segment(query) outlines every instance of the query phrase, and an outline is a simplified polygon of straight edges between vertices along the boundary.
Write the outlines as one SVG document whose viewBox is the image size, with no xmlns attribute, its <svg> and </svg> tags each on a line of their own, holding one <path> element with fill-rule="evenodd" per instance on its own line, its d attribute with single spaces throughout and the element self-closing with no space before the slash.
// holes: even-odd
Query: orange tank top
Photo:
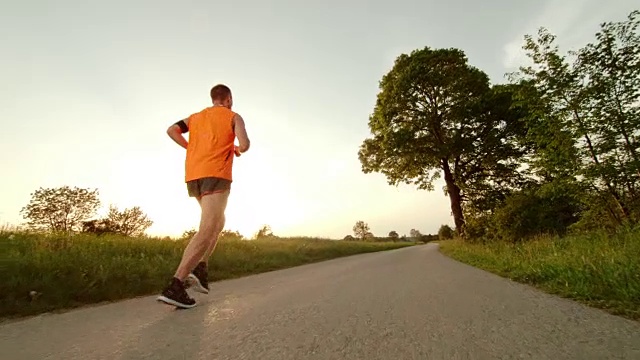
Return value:
<svg viewBox="0 0 640 360">
<path fill-rule="evenodd" d="M 185 166 L 185 182 L 206 177 L 216 177 L 232 181 L 232 169 L 234 154 L 234 146 L 235 134 L 233 128 L 233 118 L 235 113 L 226 107 L 218 106 L 212 106 L 190 116 L 188 124 L 189 128 L 189 138 L 186 155 Z"/>
</svg>

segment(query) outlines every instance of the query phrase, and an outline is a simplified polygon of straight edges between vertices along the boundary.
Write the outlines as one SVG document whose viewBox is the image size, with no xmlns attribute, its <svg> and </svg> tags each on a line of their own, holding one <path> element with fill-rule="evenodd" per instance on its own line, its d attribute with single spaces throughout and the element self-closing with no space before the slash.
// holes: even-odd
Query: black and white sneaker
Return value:
<svg viewBox="0 0 640 360">
<path fill-rule="evenodd" d="M 200 262 L 189 275 L 186 282 L 188 286 L 192 287 L 194 290 L 205 294 L 209 294 L 208 278 L 207 267 L 204 262 Z"/>
<path fill-rule="evenodd" d="M 173 278 L 167 287 L 163 291 L 161 295 L 156 300 L 161 301 L 167 304 L 186 309 L 196 306 L 196 301 L 188 295 L 185 288 L 183 283 L 177 278 Z"/>
</svg>

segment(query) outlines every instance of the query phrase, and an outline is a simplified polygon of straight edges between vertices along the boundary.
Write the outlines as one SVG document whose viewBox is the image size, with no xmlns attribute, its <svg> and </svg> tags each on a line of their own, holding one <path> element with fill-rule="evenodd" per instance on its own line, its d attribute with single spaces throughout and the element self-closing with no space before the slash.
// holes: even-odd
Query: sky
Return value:
<svg viewBox="0 0 640 360">
<path fill-rule="evenodd" d="M 0 76 L 3 85 L 0 89 L 0 170 L 0 224 L 21 224 L 20 210 L 36 189 L 68 185 L 99 190 L 102 216 L 111 203 L 121 209 L 139 205 L 154 223 L 146 233 L 159 236 L 177 236 L 199 224 L 199 205 L 188 196 L 184 179 L 184 150 L 170 140 L 165 131 L 169 125 L 210 105 L 209 90 L 216 83 L 228 84 L 234 93 L 234 110 L 244 117 L 252 148 L 234 162 L 234 180 L 226 214 L 226 228 L 250 237 L 263 225 L 270 225 L 275 235 L 344 238 L 359 219 L 368 223 L 374 235 L 384 236 L 393 230 L 406 235 L 414 228 L 424 233 L 436 233 L 442 224 L 453 225 L 448 198 L 444 196 L 442 180 L 431 193 L 408 185 L 390 186 L 383 174 L 363 174 L 357 154 L 360 144 L 369 136 L 368 119 L 374 108 L 380 78 L 390 70 L 396 57 L 422 47 L 463 49 L 471 64 L 486 72 L 493 83 L 506 83 L 505 75 L 527 61 L 521 50 L 524 34 L 534 34 L 542 25 L 558 36 L 562 52 L 579 47 L 592 40 L 601 22 L 624 20 L 630 11 L 640 8 L 635 0 L 474 1 L 470 0 L 322 1 L 267 0 L 205 1 L 96 1 L 86 0 L 34 1 L 0 2 Z"/>
</svg>

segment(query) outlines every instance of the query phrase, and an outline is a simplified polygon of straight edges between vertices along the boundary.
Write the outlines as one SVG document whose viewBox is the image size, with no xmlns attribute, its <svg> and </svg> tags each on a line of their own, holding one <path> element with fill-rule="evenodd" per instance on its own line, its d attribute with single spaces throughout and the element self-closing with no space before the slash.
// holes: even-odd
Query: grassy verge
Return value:
<svg viewBox="0 0 640 360">
<path fill-rule="evenodd" d="M 591 306 L 607 310 L 611 313 L 640 321 L 640 231 L 630 231 L 612 236 L 600 233 L 560 238 L 544 238 L 515 245 L 503 243 L 471 244 L 456 240 L 441 242 L 440 248 L 443 253 L 463 262 L 486 270 L 522 283 L 533 285 L 547 292 L 580 301 Z"/>
<path fill-rule="evenodd" d="M 3 277 L 0 287 L 0 318 L 11 318 L 70 308 L 88 304 L 110 301 L 157 293 L 164 287 L 172 275 L 181 258 L 185 242 L 179 241 L 128 238 L 109 236 L 90 236 L 80 235 L 69 238 L 63 237 L 0 233 L 0 247 L 7 256 L 2 261 Z M 387 250 L 412 245 L 408 243 L 388 243 L 354 242 L 308 239 L 275 239 L 252 241 L 224 240 L 219 243 L 210 264 L 211 281 L 232 278 L 294 266 L 354 254 Z M 37 293 L 34 297 L 32 291 Z"/>
</svg>

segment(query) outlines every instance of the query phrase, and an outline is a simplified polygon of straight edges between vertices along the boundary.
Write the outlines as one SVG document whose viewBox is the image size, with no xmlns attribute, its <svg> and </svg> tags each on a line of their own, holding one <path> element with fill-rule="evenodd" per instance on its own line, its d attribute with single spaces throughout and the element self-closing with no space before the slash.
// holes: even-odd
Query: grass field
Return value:
<svg viewBox="0 0 640 360">
<path fill-rule="evenodd" d="M 0 233 L 0 247 L 6 256 L 3 262 L 3 278 L 0 284 L 0 318 L 11 318 L 76 307 L 83 305 L 159 293 L 173 274 L 179 262 L 186 242 L 182 241 L 104 236 L 79 235 L 71 237 L 5 233 Z M 248 241 L 232 240 L 220 241 L 210 263 L 210 280 L 214 281 L 274 270 L 354 254 L 386 250 L 413 245 L 408 243 L 349 242 L 303 238 L 299 239 L 277 239 Z"/>
<path fill-rule="evenodd" d="M 511 279 L 516 281 L 533 285 L 545 291 L 588 304 L 631 319 L 640 320 L 640 231 L 636 230 L 613 235 L 599 233 L 561 238 L 544 238 L 515 245 L 504 243 L 471 244 L 456 240 L 440 242 L 441 251 L 455 259 Z"/>
</svg>

